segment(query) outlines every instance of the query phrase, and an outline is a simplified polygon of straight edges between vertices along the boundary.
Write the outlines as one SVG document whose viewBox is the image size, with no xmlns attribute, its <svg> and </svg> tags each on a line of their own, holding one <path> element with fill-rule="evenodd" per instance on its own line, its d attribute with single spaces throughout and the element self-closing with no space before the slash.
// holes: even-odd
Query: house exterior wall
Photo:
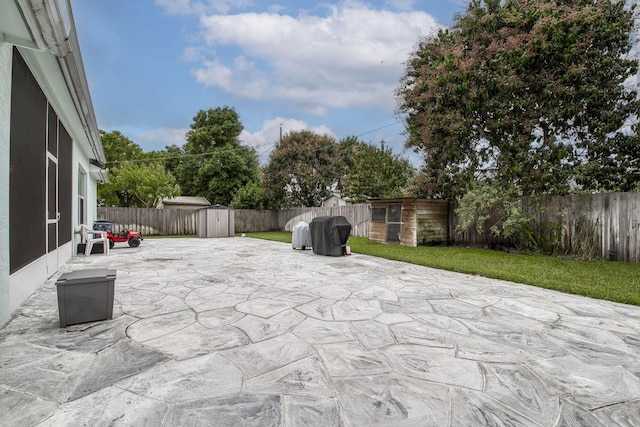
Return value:
<svg viewBox="0 0 640 427">
<path fill-rule="evenodd" d="M 29 2 L 5 2 L 0 17 L 0 104 L 0 326 L 4 325 L 19 306 L 72 256 L 77 238 L 74 232 L 78 228 L 77 175 L 80 166 L 87 172 L 87 199 L 88 220 L 96 219 L 96 182 L 105 176 L 102 170 L 91 171 L 90 158 L 104 163 L 104 154 L 93 112 L 72 18 L 65 24 L 58 14 L 71 12 L 57 0 L 42 0 L 33 0 Z"/>
<path fill-rule="evenodd" d="M 90 158 L 82 147 L 78 144 L 73 144 L 73 160 L 72 213 L 72 226 L 74 233 L 74 240 L 73 247 L 75 248 L 81 239 L 81 234 L 76 232 L 79 228 L 80 224 L 84 223 L 90 226 L 98 219 L 97 214 L 97 187 L 98 179 L 95 174 L 89 173 L 90 169 Z M 80 216 L 78 178 L 81 171 L 86 174 L 85 199 L 85 215 L 84 222 Z M 76 249 L 72 249 L 74 255 Z"/>
<path fill-rule="evenodd" d="M 9 165 L 10 147 L 10 107 L 11 79 L 6 77 L 11 75 L 12 46 L 5 43 L 0 43 L 0 326 L 9 321 L 10 307 L 9 265 L 10 261 L 9 240 L 9 179 L 10 169 Z"/>
<path fill-rule="evenodd" d="M 348 204 L 346 200 L 336 195 L 333 195 L 323 201 L 322 206 L 328 208 L 332 207 L 345 206 Z"/>
</svg>

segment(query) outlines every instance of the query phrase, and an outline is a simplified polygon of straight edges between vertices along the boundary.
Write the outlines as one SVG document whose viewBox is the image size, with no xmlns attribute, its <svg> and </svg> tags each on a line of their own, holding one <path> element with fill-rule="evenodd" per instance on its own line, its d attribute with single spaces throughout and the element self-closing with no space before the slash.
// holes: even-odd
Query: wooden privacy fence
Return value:
<svg viewBox="0 0 640 427">
<path fill-rule="evenodd" d="M 196 235 L 196 218 L 194 210 L 170 209 L 140 208 L 106 207 L 98 207 L 97 215 L 99 220 L 108 220 L 114 222 L 114 232 L 120 232 L 125 228 L 135 231 L 139 231 L 144 235 Z"/>
<path fill-rule="evenodd" d="M 286 231 L 291 231 L 296 224 L 301 221 L 309 223 L 316 217 L 323 216 L 344 216 L 352 226 L 351 235 L 359 237 L 368 237 L 369 233 L 369 224 L 371 216 L 369 204 L 357 204 L 351 205 L 323 208 L 319 207 L 311 208 L 300 208 L 277 211 L 267 210 L 235 210 L 235 228 L 237 232 Z"/>
<path fill-rule="evenodd" d="M 310 223 L 313 218 L 320 216 L 345 216 L 352 225 L 352 235 L 360 237 L 368 237 L 368 233 L 370 217 L 370 209 L 368 204 L 360 204 L 325 208 L 300 208 L 277 211 L 271 210 L 234 210 L 235 232 L 291 231 L 294 225 L 301 221 Z M 197 235 L 196 210 L 140 208 L 98 207 L 98 220 L 109 220 L 114 222 L 114 231 L 118 232 L 125 228 L 141 232 L 145 235 Z"/>
<path fill-rule="evenodd" d="M 535 215 L 539 224 L 545 224 L 546 241 L 568 254 L 603 257 L 610 260 L 640 261 L 640 192 L 627 193 L 609 193 L 578 195 L 551 198 Z M 369 237 L 371 211 L 369 203 L 328 208 L 301 208 L 278 211 L 266 210 L 234 210 L 236 232 L 291 231 L 294 225 L 301 221 L 309 223 L 317 216 L 345 216 L 352 225 L 352 236 Z M 196 235 L 196 211 L 186 210 L 98 207 L 98 219 L 114 221 L 116 232 L 126 228 L 141 232 L 145 235 Z M 455 205 L 451 205 L 449 217 L 449 243 L 479 247 L 513 247 L 516 243 L 514 239 L 497 238 L 488 231 L 493 221 L 487 221 L 486 231 L 480 235 L 473 226 L 460 234 L 454 233 L 458 222 L 455 212 Z"/>
</svg>

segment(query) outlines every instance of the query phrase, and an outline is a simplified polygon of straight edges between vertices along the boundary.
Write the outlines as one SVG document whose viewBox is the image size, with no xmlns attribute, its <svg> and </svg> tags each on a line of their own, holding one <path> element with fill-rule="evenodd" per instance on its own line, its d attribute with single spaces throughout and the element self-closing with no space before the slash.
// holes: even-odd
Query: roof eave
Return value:
<svg viewBox="0 0 640 427">
<path fill-rule="evenodd" d="M 67 85 L 76 110 L 95 158 L 101 163 L 106 163 L 106 158 L 102 144 L 92 103 L 81 54 L 70 4 L 68 0 L 16 0 L 22 8 L 25 18 L 39 50 L 46 50 L 56 57 Z"/>
</svg>

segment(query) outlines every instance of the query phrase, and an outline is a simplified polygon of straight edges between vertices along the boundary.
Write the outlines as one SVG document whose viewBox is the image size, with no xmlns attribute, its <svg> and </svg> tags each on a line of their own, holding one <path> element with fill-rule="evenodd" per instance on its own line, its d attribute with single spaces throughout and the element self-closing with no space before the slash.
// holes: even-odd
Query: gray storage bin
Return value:
<svg viewBox="0 0 640 427">
<path fill-rule="evenodd" d="M 81 323 L 112 319 L 114 296 L 114 284 L 116 276 L 116 270 L 110 269 L 91 269 L 76 271 L 62 274 L 56 283 L 57 289 L 60 327 Z"/>
</svg>

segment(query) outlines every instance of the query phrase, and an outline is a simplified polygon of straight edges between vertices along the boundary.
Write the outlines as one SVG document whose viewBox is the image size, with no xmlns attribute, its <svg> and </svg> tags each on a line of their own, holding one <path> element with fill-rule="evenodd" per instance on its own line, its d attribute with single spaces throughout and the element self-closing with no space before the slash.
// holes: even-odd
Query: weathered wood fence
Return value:
<svg viewBox="0 0 640 427">
<path fill-rule="evenodd" d="M 640 261 L 640 192 L 628 193 L 608 193 L 566 196 L 549 199 L 542 209 L 536 211 L 537 222 L 545 227 L 538 232 L 547 233 L 547 245 L 554 245 L 565 253 L 589 256 L 597 256 L 613 260 Z M 352 224 L 352 236 L 368 237 L 371 214 L 369 203 L 327 208 L 302 208 L 278 211 L 262 210 L 235 210 L 235 232 L 289 231 L 300 221 L 310 222 L 314 217 L 342 215 Z M 195 210 L 186 210 L 98 207 L 98 219 L 114 221 L 117 231 L 127 228 L 141 232 L 145 235 L 196 235 Z M 487 227 L 484 233 L 478 233 L 473 226 L 458 235 L 455 231 L 458 221 L 452 205 L 449 222 L 449 240 L 451 244 L 479 247 L 513 247 L 516 242 L 512 239 L 497 238 L 490 233 L 491 220 L 487 221 Z"/>
<path fill-rule="evenodd" d="M 351 235 L 359 237 L 368 237 L 369 229 L 369 224 L 371 216 L 369 204 L 357 204 L 343 206 L 324 208 L 301 208 L 277 211 L 265 210 L 235 210 L 235 226 L 236 232 L 283 231 L 291 231 L 296 224 L 301 221 L 309 223 L 316 217 L 323 216 L 345 216 L 352 226 L 352 230 Z"/>
<path fill-rule="evenodd" d="M 294 225 L 301 221 L 310 222 L 314 218 L 320 216 L 345 216 L 352 225 L 352 235 L 360 237 L 368 237 L 370 214 L 370 208 L 368 204 L 360 204 L 325 208 L 300 208 L 277 211 L 271 210 L 234 210 L 235 232 L 291 231 Z M 98 220 L 109 220 L 114 222 L 115 231 L 120 231 L 124 228 L 139 231 L 145 235 L 197 235 L 195 210 L 140 208 L 98 207 Z"/>
<path fill-rule="evenodd" d="M 605 193 L 563 196 L 551 198 L 540 206 L 531 207 L 524 203 L 524 209 L 535 216 L 539 228 L 535 231 L 543 235 L 543 249 L 560 251 L 568 254 L 589 257 L 600 257 L 612 260 L 640 262 L 640 191 L 627 193 Z M 451 206 L 449 228 L 452 243 L 477 247 L 512 247 L 516 245 L 516 240 L 494 237 L 488 228 L 496 222 L 495 218 L 488 219 L 483 233 L 477 233 L 475 226 L 470 227 L 460 234 L 454 232 L 458 222 L 454 212 L 456 206 Z"/>
<path fill-rule="evenodd" d="M 134 231 L 138 231 L 145 235 L 196 235 L 196 218 L 194 210 L 142 208 L 98 207 L 97 214 L 99 220 L 108 220 L 114 222 L 115 232 L 119 232 L 126 228 Z"/>
</svg>

